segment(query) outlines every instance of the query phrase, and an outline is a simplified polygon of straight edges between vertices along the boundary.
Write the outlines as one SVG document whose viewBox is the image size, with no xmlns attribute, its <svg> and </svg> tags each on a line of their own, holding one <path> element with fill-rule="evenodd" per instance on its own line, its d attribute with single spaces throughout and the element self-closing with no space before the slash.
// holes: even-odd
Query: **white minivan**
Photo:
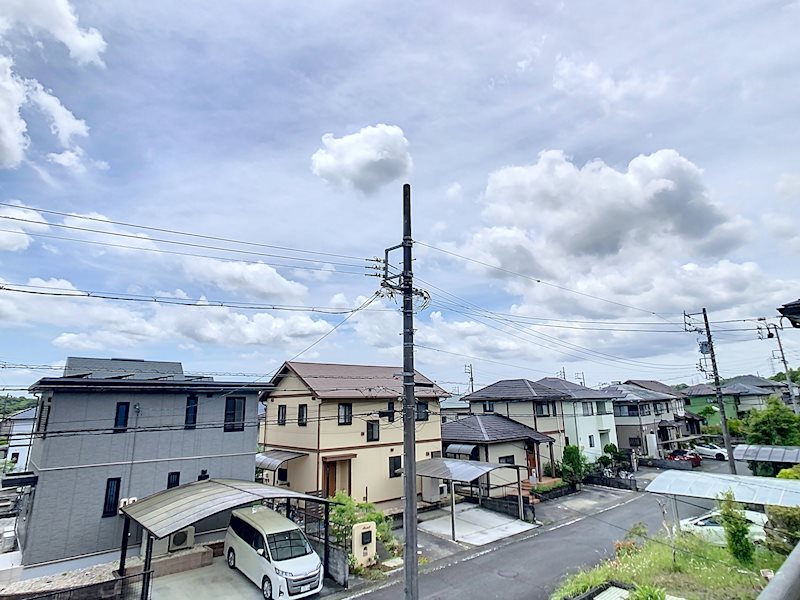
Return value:
<svg viewBox="0 0 800 600">
<path fill-rule="evenodd" d="M 233 511 L 224 544 L 224 550 L 228 566 L 237 569 L 262 589 L 265 600 L 276 600 L 282 598 L 302 598 L 318 593 L 323 587 L 323 570 L 319 556 L 314 552 L 305 536 L 295 523 L 266 507 L 257 506 Z"/>
</svg>

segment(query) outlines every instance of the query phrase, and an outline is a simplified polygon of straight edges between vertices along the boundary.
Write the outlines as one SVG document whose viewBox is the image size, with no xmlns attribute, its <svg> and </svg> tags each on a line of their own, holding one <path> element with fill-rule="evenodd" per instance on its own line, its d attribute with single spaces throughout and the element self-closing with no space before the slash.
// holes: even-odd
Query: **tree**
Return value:
<svg viewBox="0 0 800 600">
<path fill-rule="evenodd" d="M 573 445 L 569 445 L 564 448 L 562 463 L 563 478 L 573 484 L 577 484 L 581 482 L 589 472 L 590 468 L 588 460 L 578 447 Z"/>
<path fill-rule="evenodd" d="M 793 446 L 800 445 L 800 417 L 794 414 L 793 410 L 775 398 L 770 398 L 766 407 L 760 410 L 751 410 L 747 419 L 747 435 L 746 439 L 748 444 L 786 446 Z M 793 465 L 784 463 L 767 463 L 751 461 L 749 465 L 751 471 L 756 475 L 772 477 L 776 476 L 779 471 Z"/>
<path fill-rule="evenodd" d="M 787 555 L 791 552 L 800 540 L 800 508 L 767 505 L 766 510 L 769 519 L 768 523 L 766 545 L 770 549 L 776 552 Z M 792 467 L 783 469 L 778 473 L 777 478 L 800 480 L 800 464 Z"/>
<path fill-rule="evenodd" d="M 749 531 L 749 525 L 742 509 L 734 501 L 732 492 L 728 491 L 720 497 L 720 511 L 723 528 L 725 532 L 727 547 L 731 555 L 743 565 L 749 565 L 753 563 L 754 547 L 748 537 Z"/>
<path fill-rule="evenodd" d="M 791 380 L 795 383 L 800 385 L 800 368 L 795 369 L 789 368 L 789 372 Z M 771 380 L 781 382 L 786 381 L 786 372 L 780 372 L 770 378 Z"/>
<path fill-rule="evenodd" d="M 713 406 L 709 404 L 701 409 L 697 414 L 707 420 L 712 416 L 716 414 L 718 409 Z"/>
</svg>

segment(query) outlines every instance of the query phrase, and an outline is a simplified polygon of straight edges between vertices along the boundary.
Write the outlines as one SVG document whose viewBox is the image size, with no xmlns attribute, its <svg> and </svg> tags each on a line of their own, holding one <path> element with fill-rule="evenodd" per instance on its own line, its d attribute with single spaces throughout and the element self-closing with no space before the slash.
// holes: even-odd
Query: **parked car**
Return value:
<svg viewBox="0 0 800 600">
<path fill-rule="evenodd" d="M 691 463 L 693 468 L 701 467 L 702 457 L 696 452 L 692 450 L 676 449 L 668 454 L 666 458 L 669 460 L 683 461 L 687 461 Z"/>
<path fill-rule="evenodd" d="M 713 458 L 720 461 L 727 460 L 728 458 L 728 454 L 726 448 L 717 445 L 713 443 L 699 442 L 701 443 L 696 443 L 693 449 L 699 454 L 704 457 Z"/>
<path fill-rule="evenodd" d="M 273 510 L 265 507 L 253 507 L 233 511 L 223 546 L 228 566 L 237 569 L 261 588 L 265 600 L 290 597 L 299 599 L 318 593 L 323 587 L 322 563 L 297 525 Z"/>
<path fill-rule="evenodd" d="M 714 545 L 721 546 L 726 546 L 726 538 L 719 511 L 714 511 L 698 517 L 681 520 L 680 525 L 682 531 L 690 532 L 704 539 Z M 753 542 L 764 542 L 766 538 L 765 527 L 768 519 L 766 514 L 752 511 L 745 510 L 744 514 L 749 526 L 748 538 Z"/>
</svg>

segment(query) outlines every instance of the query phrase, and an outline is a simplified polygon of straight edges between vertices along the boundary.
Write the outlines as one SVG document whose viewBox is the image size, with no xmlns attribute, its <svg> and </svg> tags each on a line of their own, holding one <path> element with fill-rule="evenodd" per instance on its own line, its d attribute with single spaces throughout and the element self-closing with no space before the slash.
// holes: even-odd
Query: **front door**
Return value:
<svg viewBox="0 0 800 600">
<path fill-rule="evenodd" d="M 331 497 L 335 495 L 337 489 L 336 480 L 337 462 L 330 461 L 325 463 L 325 492 L 327 497 Z"/>
<path fill-rule="evenodd" d="M 541 473 L 539 473 L 537 466 L 535 448 L 532 446 L 526 446 L 526 455 L 528 471 L 528 476 L 529 478 L 533 476 L 534 472 L 536 473 L 537 480 L 541 477 Z"/>
</svg>

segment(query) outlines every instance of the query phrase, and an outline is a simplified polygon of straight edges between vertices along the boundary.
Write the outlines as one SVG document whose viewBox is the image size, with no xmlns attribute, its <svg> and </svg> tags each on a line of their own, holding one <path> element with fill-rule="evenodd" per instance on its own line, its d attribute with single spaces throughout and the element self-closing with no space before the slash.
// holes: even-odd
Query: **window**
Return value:
<svg viewBox="0 0 800 600">
<path fill-rule="evenodd" d="M 107 481 L 104 500 L 102 517 L 111 517 L 117 515 L 118 510 L 121 482 L 121 478 L 109 478 Z"/>
<path fill-rule="evenodd" d="M 352 425 L 352 403 L 338 403 L 338 425 Z"/>
<path fill-rule="evenodd" d="M 600 401 L 596 402 L 596 414 L 599 415 L 604 415 L 608 414 L 608 413 L 605 401 Z"/>
<path fill-rule="evenodd" d="M 638 409 L 638 405 L 629 405 L 621 404 L 619 405 L 614 405 L 614 415 L 623 417 L 628 416 L 632 416 L 634 417 L 639 415 Z"/>
<path fill-rule="evenodd" d="M 641 438 L 639 437 L 630 437 L 629 440 L 629 446 L 632 447 L 639 447 L 642 445 L 641 442 Z"/>
<path fill-rule="evenodd" d="M 226 397 L 224 420 L 224 432 L 244 431 L 245 397 Z"/>
<path fill-rule="evenodd" d="M 595 445 L 594 435 L 589 435 L 588 437 L 589 447 L 594 449 Z"/>
<path fill-rule="evenodd" d="M 178 487 L 180 484 L 180 472 L 169 472 L 167 479 L 167 489 Z"/>
<path fill-rule="evenodd" d="M 282 426 L 286 426 L 287 410 L 287 405 L 278 405 L 277 420 L 277 425 Z"/>
<path fill-rule="evenodd" d="M 402 456 L 389 456 L 389 478 L 396 478 L 401 477 L 401 473 L 399 471 L 402 467 Z"/>
<path fill-rule="evenodd" d="M 256 530 L 249 524 L 235 516 L 232 516 L 230 522 L 230 527 L 233 532 L 244 541 L 250 544 L 256 534 Z"/>
<path fill-rule="evenodd" d="M 187 396 L 185 414 L 185 429 L 194 429 L 197 423 L 198 403 L 198 397 L 195 395 Z"/>
<path fill-rule="evenodd" d="M 206 469 L 202 469 L 200 474 L 198 476 L 197 480 L 200 481 L 208 480 L 211 477 Z"/>
<path fill-rule="evenodd" d="M 390 400 L 387 404 L 387 418 L 388 422 L 394 422 L 395 420 L 395 402 Z"/>
<path fill-rule="evenodd" d="M 550 416 L 550 407 L 549 403 L 535 403 L 535 412 L 536 416 Z"/>
<path fill-rule="evenodd" d="M 590 416 L 594 414 L 593 409 L 593 404 L 590 402 L 583 402 L 582 405 L 583 415 L 586 416 Z"/>
<path fill-rule="evenodd" d="M 490 413 L 494 412 L 495 408 L 495 403 L 492 401 L 486 401 L 484 402 L 483 403 L 483 412 L 486 413 Z"/>
<path fill-rule="evenodd" d="M 303 427 L 307 426 L 308 412 L 308 404 L 298 404 L 298 425 Z"/>
<path fill-rule="evenodd" d="M 19 452 L 13 452 L 11 456 L 11 462 L 17 463 L 19 460 Z"/>
<path fill-rule="evenodd" d="M 651 413 L 651 408 L 649 404 L 643 404 L 639 406 L 639 411 L 642 416 L 650 415 Z"/>
<path fill-rule="evenodd" d="M 130 404 L 129 402 L 118 402 L 116 405 L 115 419 L 114 424 L 114 432 L 123 432 L 127 429 Z"/>
<path fill-rule="evenodd" d="M 498 458 L 498 462 L 501 464 L 514 464 L 514 458 L 513 454 L 508 456 L 502 456 Z"/>
<path fill-rule="evenodd" d="M 380 435 L 380 422 L 377 420 L 372 420 L 367 422 L 367 432 L 366 436 L 368 442 L 379 441 Z"/>
<path fill-rule="evenodd" d="M 312 550 L 309 543 L 301 531 L 297 529 L 267 535 L 267 542 L 271 556 L 273 561 L 282 561 L 296 558 L 311 554 Z"/>
<path fill-rule="evenodd" d="M 427 421 L 429 418 L 429 406 L 427 402 L 416 402 L 416 412 L 415 421 Z"/>
<path fill-rule="evenodd" d="M 657 402 L 658 403 L 654 403 L 654 409 L 655 415 L 659 415 L 663 414 L 667 410 L 665 405 Z"/>
<path fill-rule="evenodd" d="M 276 478 L 277 482 L 288 482 L 288 469 L 284 467 L 282 467 L 277 469 Z"/>
</svg>

